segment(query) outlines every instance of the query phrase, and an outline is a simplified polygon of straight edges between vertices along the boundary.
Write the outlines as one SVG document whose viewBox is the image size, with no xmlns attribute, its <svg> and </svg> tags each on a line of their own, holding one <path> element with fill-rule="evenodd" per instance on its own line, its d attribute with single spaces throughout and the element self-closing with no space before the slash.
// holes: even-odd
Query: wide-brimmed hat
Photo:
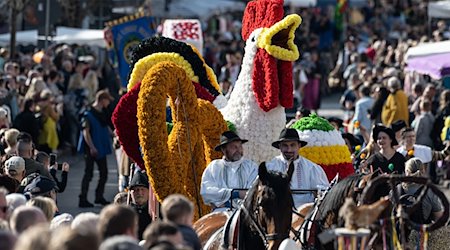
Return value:
<svg viewBox="0 0 450 250">
<path fill-rule="evenodd" d="M 130 189 L 140 186 L 142 187 L 149 188 L 149 182 L 148 177 L 146 173 L 142 171 L 137 171 L 132 178 L 131 182 L 130 183 Z"/>
<path fill-rule="evenodd" d="M 393 122 L 390 127 L 392 128 L 394 132 L 397 132 L 403 129 L 404 128 L 408 127 L 407 126 L 406 122 L 403 120 L 398 120 L 394 122 Z"/>
<path fill-rule="evenodd" d="M 243 143 L 245 143 L 249 141 L 245 139 L 241 139 L 235 132 L 231 131 L 226 131 L 221 135 L 220 140 L 220 144 L 215 147 L 215 151 L 221 151 L 221 147 L 231 142 L 236 141 L 240 141 Z"/>
<path fill-rule="evenodd" d="M 372 138 L 376 141 L 377 141 L 379 133 L 382 132 L 386 133 L 390 138 L 392 141 L 391 146 L 393 146 L 398 145 L 398 141 L 396 139 L 394 130 L 390 128 L 383 125 L 375 125 L 373 129 Z"/>
<path fill-rule="evenodd" d="M 351 146 L 354 146 L 361 145 L 361 143 L 359 139 L 352 134 L 346 132 L 341 134 L 343 138 L 348 140 L 350 142 Z"/>
<path fill-rule="evenodd" d="M 339 126 L 337 127 L 343 127 L 343 125 L 344 121 L 341 119 L 337 117 L 330 117 L 326 120 L 329 120 L 327 121 L 331 123 L 335 123 Z"/>
<path fill-rule="evenodd" d="M 280 142 L 287 141 L 298 141 L 301 145 L 302 148 L 304 146 L 308 143 L 305 141 L 300 140 L 299 135 L 296 129 L 288 128 L 281 130 L 281 132 L 278 140 L 272 143 L 272 146 L 278 149 L 279 149 L 279 146 Z"/>
</svg>

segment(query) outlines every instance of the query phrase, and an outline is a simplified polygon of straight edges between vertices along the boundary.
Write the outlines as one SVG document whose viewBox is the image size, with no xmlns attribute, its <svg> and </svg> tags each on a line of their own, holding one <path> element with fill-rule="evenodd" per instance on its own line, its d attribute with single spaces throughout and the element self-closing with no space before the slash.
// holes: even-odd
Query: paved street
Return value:
<svg viewBox="0 0 450 250">
<path fill-rule="evenodd" d="M 78 208 L 78 196 L 80 192 L 81 181 L 84 169 L 84 158 L 80 155 L 72 156 L 67 155 L 65 156 L 59 156 L 58 161 L 66 160 L 71 166 L 68 179 L 68 185 L 64 193 L 58 195 L 58 206 L 61 212 L 67 212 L 73 215 L 89 211 L 98 212 L 103 208 L 99 205 L 97 205 L 93 208 L 86 208 L 84 209 Z M 118 180 L 117 163 L 113 154 L 108 159 L 108 165 L 109 173 L 105 191 L 105 198 L 111 201 L 116 193 L 118 192 Z M 339 108 L 338 100 L 340 96 L 337 93 L 326 97 L 322 102 L 321 110 L 319 110 L 319 115 L 327 117 L 330 116 L 341 116 L 342 112 Z M 91 181 L 90 190 L 88 198 L 90 202 L 94 202 L 94 196 L 96 185 L 98 181 L 98 171 L 95 171 L 93 180 Z M 450 197 L 450 191 L 447 187 L 442 189 L 446 194 L 449 199 Z"/>
<path fill-rule="evenodd" d="M 102 207 L 101 205 L 97 205 L 93 208 L 78 208 L 78 195 L 80 194 L 81 186 L 81 182 L 84 170 L 84 160 L 81 154 L 74 156 L 59 156 L 57 161 L 66 160 L 70 165 L 70 171 L 68 177 L 68 184 L 64 193 L 58 195 L 58 207 L 61 212 L 66 212 L 75 215 L 84 212 L 92 211 L 98 213 Z M 109 169 L 108 180 L 105 189 L 105 198 L 111 202 L 118 191 L 118 180 L 117 163 L 114 154 L 107 158 L 108 164 L 108 171 Z M 92 179 L 89 191 L 88 200 L 93 204 L 95 197 L 95 189 L 98 182 L 98 169 L 95 164 L 94 178 Z"/>
</svg>

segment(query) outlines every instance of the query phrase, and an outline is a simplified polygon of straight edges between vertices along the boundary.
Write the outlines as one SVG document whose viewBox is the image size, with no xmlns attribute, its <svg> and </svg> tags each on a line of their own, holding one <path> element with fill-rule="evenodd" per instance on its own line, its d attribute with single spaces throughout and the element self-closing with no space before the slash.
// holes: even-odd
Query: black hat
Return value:
<svg viewBox="0 0 450 250">
<path fill-rule="evenodd" d="M 142 171 L 136 171 L 136 172 L 132 178 L 129 188 L 131 189 L 135 187 L 141 186 L 144 187 L 149 188 L 149 181 L 146 173 Z"/>
<path fill-rule="evenodd" d="M 221 135 L 220 140 L 220 144 L 215 147 L 215 151 L 220 151 L 222 146 L 234 141 L 240 141 L 243 143 L 245 143 L 249 141 L 245 139 L 241 139 L 235 132 L 231 131 L 226 131 Z"/>
<path fill-rule="evenodd" d="M 24 192 L 25 193 L 29 193 L 33 195 L 41 195 L 49 192 L 52 190 L 58 191 L 58 188 L 55 182 L 51 179 L 45 176 L 40 175 L 35 178 L 25 187 Z"/>
<path fill-rule="evenodd" d="M 279 137 L 279 140 L 272 143 L 272 146 L 278 149 L 279 149 L 279 146 L 280 142 L 285 141 L 298 141 L 301 145 L 302 148 L 304 146 L 308 143 L 305 141 L 300 140 L 299 135 L 296 129 L 290 128 L 286 128 L 282 130 Z"/>
<path fill-rule="evenodd" d="M 343 127 L 343 120 L 339 118 L 335 117 L 329 117 L 327 120 L 331 123 L 333 122 L 337 124 L 339 128 L 340 127 Z"/>
<path fill-rule="evenodd" d="M 353 135 L 353 134 L 345 132 L 341 134 L 343 138 L 348 140 L 350 142 L 351 146 L 361 145 L 359 144 L 361 144 L 360 140 Z"/>
<path fill-rule="evenodd" d="M 392 130 L 395 132 L 397 132 L 406 127 L 407 127 L 407 125 L 405 121 L 403 120 L 398 120 L 394 122 L 391 125 Z"/>
<path fill-rule="evenodd" d="M 383 125 L 377 125 L 379 124 L 375 125 L 373 129 L 372 138 L 376 141 L 377 141 L 379 132 L 383 132 L 386 133 L 390 138 L 392 141 L 391 146 L 393 146 L 398 145 L 398 141 L 396 140 L 395 133 L 393 129 L 385 126 Z"/>
</svg>

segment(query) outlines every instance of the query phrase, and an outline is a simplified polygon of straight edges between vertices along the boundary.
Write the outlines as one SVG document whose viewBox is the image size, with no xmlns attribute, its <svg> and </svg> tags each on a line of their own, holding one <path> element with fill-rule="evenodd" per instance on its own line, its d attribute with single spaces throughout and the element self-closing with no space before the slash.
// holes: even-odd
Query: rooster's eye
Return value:
<svg viewBox="0 0 450 250">
<path fill-rule="evenodd" d="M 256 40 L 254 35 L 251 39 L 252 42 L 255 42 Z"/>
</svg>

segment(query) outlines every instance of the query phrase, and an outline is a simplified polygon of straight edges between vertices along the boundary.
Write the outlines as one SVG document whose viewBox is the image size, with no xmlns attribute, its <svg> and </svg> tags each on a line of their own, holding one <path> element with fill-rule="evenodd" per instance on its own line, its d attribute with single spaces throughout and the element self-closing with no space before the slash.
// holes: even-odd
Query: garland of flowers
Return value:
<svg viewBox="0 0 450 250">
<path fill-rule="evenodd" d="M 199 77 L 195 75 L 194 71 L 192 67 L 188 61 L 184 59 L 184 57 L 179 54 L 172 52 L 158 52 L 160 53 L 155 53 L 144 57 L 137 62 L 135 64 L 130 76 L 127 88 L 130 90 L 136 84 L 141 81 L 149 69 L 160 62 L 169 61 L 176 63 L 179 66 L 183 68 L 190 79 L 195 82 L 199 82 Z"/>
<path fill-rule="evenodd" d="M 188 44 L 191 48 L 196 55 L 197 53 L 197 55 L 203 63 L 203 65 L 205 68 L 207 77 L 209 80 L 211 84 L 216 89 L 221 93 L 223 93 L 219 90 L 221 89 L 218 83 L 216 75 L 211 67 L 208 66 L 204 59 L 202 55 L 194 45 Z"/>
<path fill-rule="evenodd" d="M 141 84 L 141 90 L 139 93 L 137 119 L 138 117 L 138 133 L 147 172 L 151 184 L 155 192 L 155 195 L 160 202 L 171 193 L 184 193 L 183 187 L 177 183 L 181 182 L 179 172 L 185 171 L 185 168 L 175 169 L 175 164 L 172 159 L 171 153 L 168 146 L 167 130 L 165 124 L 165 118 L 166 94 L 170 83 L 177 80 L 177 77 L 187 77 L 185 72 L 181 73 L 182 70 L 173 66 L 174 70 L 178 70 L 178 74 L 174 73 L 172 74 L 162 66 L 169 63 L 162 62 L 150 69 L 146 74 Z M 178 134 L 182 124 L 178 124 L 174 122 L 174 126 L 171 135 Z"/>
<path fill-rule="evenodd" d="M 215 146 L 220 143 L 220 138 L 216 135 L 219 135 L 228 130 L 227 122 L 223 119 L 222 114 L 209 102 L 199 99 L 198 100 L 198 108 L 201 115 L 202 113 L 202 121 L 200 125 L 202 130 L 204 144 L 205 150 L 205 158 L 208 165 L 212 160 L 222 158 L 222 153 L 214 150 Z M 204 168 L 201 172 L 203 173 Z"/>
<path fill-rule="evenodd" d="M 152 54 L 165 52 L 178 54 L 186 60 L 190 64 L 195 76 L 198 76 L 198 79 L 193 81 L 197 82 L 211 94 L 216 97 L 221 96 L 220 88 L 215 77 L 213 77 L 213 72 L 201 57 L 199 52 L 191 46 L 183 42 L 177 41 L 173 39 L 165 37 L 150 37 L 152 38 L 145 39 L 137 46 L 133 49 L 131 59 L 130 69 L 135 69 L 135 64 L 145 57 Z M 130 75 L 129 79 L 131 79 L 132 70 L 130 70 Z"/>
<path fill-rule="evenodd" d="M 161 201 L 170 194 L 181 193 L 193 200 L 195 204 L 203 207 L 202 211 L 207 208 L 199 201 L 199 192 L 201 176 L 207 164 L 212 160 L 221 156 L 212 152 L 214 147 L 219 141 L 220 134 L 226 130 L 226 123 L 217 109 L 209 102 L 196 98 L 194 88 L 183 69 L 171 62 L 162 62 L 152 67 L 146 74 L 142 82 L 138 102 L 138 114 L 139 138 L 148 174 L 157 199 Z M 172 132 L 168 137 L 166 126 L 162 125 L 165 120 L 165 99 L 168 94 L 172 113 L 173 127 Z M 201 214 L 198 210 L 196 216 Z"/>
</svg>

